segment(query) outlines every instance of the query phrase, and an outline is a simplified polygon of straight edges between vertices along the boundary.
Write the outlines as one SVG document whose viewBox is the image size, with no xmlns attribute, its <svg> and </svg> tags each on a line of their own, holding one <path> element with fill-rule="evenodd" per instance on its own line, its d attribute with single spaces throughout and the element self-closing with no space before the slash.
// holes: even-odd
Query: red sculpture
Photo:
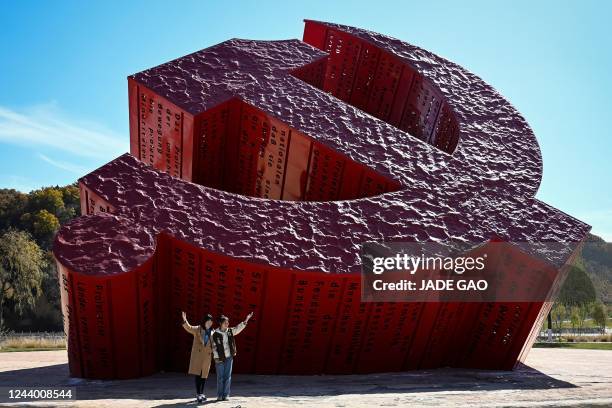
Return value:
<svg viewBox="0 0 612 408">
<path fill-rule="evenodd" d="M 71 375 L 92 378 L 132 378 L 164 370 L 186 370 L 191 338 L 180 329 L 180 310 L 197 320 L 205 311 L 237 318 L 252 310 L 257 319 L 238 339 L 237 372 L 293 374 L 375 372 L 446 366 L 509 369 L 525 357 L 550 306 L 549 301 L 564 278 L 563 269 L 591 227 L 533 198 L 541 178 L 541 157 L 535 137 L 521 115 L 489 85 L 457 65 L 417 47 L 370 31 L 307 20 L 303 40 L 269 41 L 230 40 L 129 77 L 131 151 L 80 179 L 83 216 L 62 227 L 53 246 L 60 274 L 62 303 Z M 541 260 L 559 270 L 544 302 L 482 303 L 361 303 L 359 246 L 366 241 L 488 241 L 494 236 L 509 242 L 569 242 L 565 249 L 541 255 Z"/>
</svg>

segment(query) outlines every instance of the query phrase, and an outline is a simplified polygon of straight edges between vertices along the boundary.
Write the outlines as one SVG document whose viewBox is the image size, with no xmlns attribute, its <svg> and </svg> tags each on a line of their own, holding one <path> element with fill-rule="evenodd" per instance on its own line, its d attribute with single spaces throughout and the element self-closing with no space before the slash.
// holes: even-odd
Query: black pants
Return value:
<svg viewBox="0 0 612 408">
<path fill-rule="evenodd" d="M 195 380 L 196 392 L 198 395 L 204 393 L 206 378 L 202 378 L 201 375 L 195 375 Z"/>
</svg>

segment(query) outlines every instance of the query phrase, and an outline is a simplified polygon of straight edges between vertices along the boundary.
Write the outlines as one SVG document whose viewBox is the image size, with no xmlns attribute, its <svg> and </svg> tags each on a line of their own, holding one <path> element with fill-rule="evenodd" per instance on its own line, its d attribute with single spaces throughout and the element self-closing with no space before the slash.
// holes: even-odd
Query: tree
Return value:
<svg viewBox="0 0 612 408">
<path fill-rule="evenodd" d="M 580 311 L 579 307 L 575 306 L 571 308 L 570 316 L 570 320 L 572 327 L 573 333 L 576 334 L 576 329 L 579 327 L 580 323 Z"/>
<path fill-rule="evenodd" d="M 63 199 L 65 210 L 63 214 L 59 218 L 60 223 L 63 224 L 68 221 L 80 215 L 80 191 L 77 183 L 66 186 L 62 188 Z"/>
<path fill-rule="evenodd" d="M 0 189 L 0 231 L 7 229 L 12 226 L 15 226 L 19 221 L 19 219 L 23 212 L 28 200 L 28 196 L 25 194 L 13 189 Z"/>
<path fill-rule="evenodd" d="M 17 311 L 11 290 L 7 287 L 0 287 L 3 291 L 3 324 L 7 326 L 25 328 L 24 321 L 34 322 L 30 329 L 52 330 L 57 326 L 56 330 L 61 329 L 61 315 L 59 297 L 59 288 L 54 260 L 50 252 L 52 243 L 59 226 L 80 215 L 80 195 L 78 183 L 74 183 L 63 187 L 58 186 L 44 187 L 25 194 L 12 189 L 0 189 L 0 236 L 5 232 L 11 229 L 22 230 L 30 234 L 37 244 L 45 253 L 46 267 L 42 268 L 41 296 L 36 299 L 34 306 L 29 307 L 25 310 Z"/>
<path fill-rule="evenodd" d="M 580 334 L 582 334 L 584 328 L 585 322 L 591 310 L 592 305 L 593 304 L 589 303 L 587 304 L 583 304 L 578 306 L 578 314 L 579 312 L 578 321 L 578 330 Z"/>
<path fill-rule="evenodd" d="M 53 214 L 44 209 L 36 212 L 32 219 L 32 231 L 39 242 L 45 247 L 50 247 L 52 241 L 60 225 L 58 218 Z"/>
<path fill-rule="evenodd" d="M 566 309 L 564 305 L 560 303 L 556 303 L 551 311 L 552 318 L 555 326 L 559 335 L 559 339 L 561 339 L 561 333 L 562 325 L 567 313 Z"/>
<path fill-rule="evenodd" d="M 28 206 L 31 212 L 43 209 L 58 217 L 63 212 L 65 208 L 62 191 L 57 188 L 50 187 L 46 187 L 39 190 L 31 191 Z"/>
<path fill-rule="evenodd" d="M 40 294 L 43 275 L 43 269 L 47 266 L 44 253 L 27 233 L 10 229 L 0 236 L 0 327 L 3 327 L 3 310 L 5 301 L 11 298 L 16 310 L 21 314 L 26 307 L 32 307 Z"/>
<path fill-rule="evenodd" d="M 566 279 L 559 294 L 558 301 L 567 307 L 587 305 L 595 301 L 596 299 L 596 291 L 590 278 L 583 269 L 575 266 L 571 266 Z"/>
<path fill-rule="evenodd" d="M 598 302 L 594 304 L 592 311 L 592 316 L 594 321 L 601 329 L 602 333 L 606 333 L 605 332 L 607 316 L 606 306 L 602 302 Z"/>
</svg>

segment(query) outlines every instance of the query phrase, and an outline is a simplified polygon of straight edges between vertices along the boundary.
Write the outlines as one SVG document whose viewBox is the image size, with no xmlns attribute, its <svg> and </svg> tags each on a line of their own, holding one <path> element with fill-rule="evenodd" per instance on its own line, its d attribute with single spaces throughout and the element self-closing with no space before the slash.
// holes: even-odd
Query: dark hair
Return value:
<svg viewBox="0 0 612 408">
<path fill-rule="evenodd" d="M 220 325 L 225 322 L 229 320 L 227 316 L 223 315 L 220 315 L 218 319 L 218 324 Z"/>
<path fill-rule="evenodd" d="M 205 323 L 210 320 L 211 322 L 213 319 L 213 318 L 211 314 L 208 313 L 204 315 L 201 321 L 201 326 L 204 326 Z"/>
</svg>

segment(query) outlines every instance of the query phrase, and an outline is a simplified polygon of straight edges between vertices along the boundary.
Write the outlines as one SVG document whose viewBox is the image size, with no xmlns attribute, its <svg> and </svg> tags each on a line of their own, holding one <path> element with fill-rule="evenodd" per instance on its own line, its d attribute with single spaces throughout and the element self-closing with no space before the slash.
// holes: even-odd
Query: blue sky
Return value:
<svg viewBox="0 0 612 408">
<path fill-rule="evenodd" d="M 539 140 L 544 160 L 544 175 L 538 198 L 593 225 L 593 231 L 612 242 L 612 145 L 611 141 L 612 91 L 612 1 L 516 1 L 512 2 L 470 1 L 307 1 L 279 1 L 198 1 L 12 2 L 4 4 L 0 18 L 0 186 L 27 191 L 45 185 L 66 184 L 128 150 L 127 75 L 234 37 L 256 39 L 301 38 L 304 17 L 363 27 L 392 36 L 433 51 L 471 70 L 506 96 L 527 119 Z"/>
</svg>

